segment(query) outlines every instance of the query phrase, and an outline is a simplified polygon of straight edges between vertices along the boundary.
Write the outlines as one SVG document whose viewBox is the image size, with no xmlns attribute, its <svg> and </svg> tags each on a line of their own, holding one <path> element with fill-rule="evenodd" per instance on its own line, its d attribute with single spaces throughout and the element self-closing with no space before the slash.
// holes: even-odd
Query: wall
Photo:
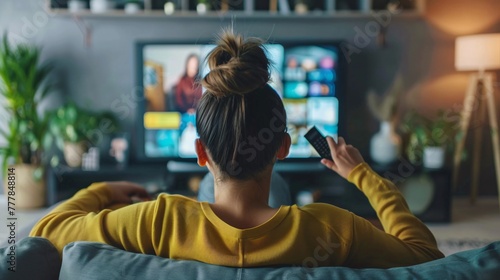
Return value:
<svg viewBox="0 0 500 280">
<path fill-rule="evenodd" d="M 490 0 L 471 1 L 463 0 L 441 0 L 439 1 L 427 1 L 426 19 L 429 23 L 432 39 L 434 43 L 430 71 L 424 80 L 421 88 L 418 93 L 418 106 L 423 112 L 430 113 L 437 108 L 445 108 L 458 111 L 462 108 L 463 100 L 470 73 L 466 72 L 457 72 L 454 68 L 454 41 L 457 36 L 486 33 L 500 33 L 500 1 Z M 475 122 L 475 128 L 483 127 L 483 135 L 481 155 L 481 170 L 479 184 L 479 194 L 498 194 L 494 169 L 493 150 L 487 120 L 482 123 Z M 463 192 L 468 192 L 471 178 L 472 137 L 474 129 L 468 131 L 466 150 L 470 157 L 461 166 L 459 181 L 459 189 Z M 495 86 L 496 109 L 500 108 L 500 88 L 498 82 Z M 497 81 L 500 81 L 500 71 L 496 71 Z M 497 121 L 499 118 L 500 112 L 497 111 Z"/>
<path fill-rule="evenodd" d="M 52 108 L 65 99 L 74 100 L 82 105 L 95 110 L 113 110 L 112 104 L 126 105 L 130 111 L 120 111 L 119 117 L 126 127 L 132 127 L 135 119 L 134 103 L 130 101 L 134 88 L 134 42 L 138 40 L 179 40 L 197 38 L 211 38 L 224 27 L 232 23 L 231 18 L 225 17 L 207 19 L 201 18 L 176 20 L 167 18 L 155 19 L 128 19 L 122 18 L 88 19 L 84 23 L 92 28 L 91 46 L 87 47 L 84 43 L 81 23 L 69 17 L 60 17 L 47 14 L 44 9 L 42 0 L 1 0 L 0 5 L 0 29 L 10 31 L 12 41 L 26 40 L 43 46 L 43 59 L 55 62 L 55 75 L 59 83 L 59 92 L 46 105 Z M 441 0 L 428 2 L 429 10 L 426 20 L 422 18 L 391 18 L 387 33 L 387 46 L 383 48 L 378 47 L 375 38 L 369 38 L 369 44 L 350 56 L 347 104 L 351 108 L 346 116 L 348 120 L 346 138 L 364 153 L 368 152 L 368 139 L 378 128 L 378 123 L 368 112 L 364 101 L 367 90 L 374 87 L 380 94 L 386 90 L 396 72 L 402 72 L 405 78 L 405 98 L 401 105 L 402 110 L 417 104 L 418 109 L 428 113 L 434 109 L 462 102 L 467 74 L 457 74 L 453 68 L 453 41 L 456 34 L 448 29 L 463 18 L 461 10 L 451 11 L 462 4 L 467 12 L 474 5 L 484 6 L 481 11 L 494 11 L 498 1 L 463 1 Z M 245 34 L 259 36 L 270 40 L 303 39 L 335 39 L 353 42 L 360 30 L 374 26 L 375 18 L 331 19 L 253 19 L 237 18 L 233 22 L 236 30 Z M 459 31 L 467 33 L 482 32 L 486 30 L 499 32 L 499 18 L 492 17 L 486 25 Z M 482 191 L 490 193 L 495 191 L 493 181 L 487 181 Z M 492 170 L 489 165 L 485 172 L 491 174 Z M 484 18 L 478 13 L 474 18 Z"/>
</svg>

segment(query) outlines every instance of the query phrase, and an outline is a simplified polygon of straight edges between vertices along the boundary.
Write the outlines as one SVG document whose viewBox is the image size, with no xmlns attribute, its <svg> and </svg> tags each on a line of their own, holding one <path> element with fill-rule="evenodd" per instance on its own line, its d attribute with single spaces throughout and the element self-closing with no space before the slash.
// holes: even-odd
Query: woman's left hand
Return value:
<svg viewBox="0 0 500 280">
<path fill-rule="evenodd" d="M 144 201 L 150 200 L 150 197 L 146 190 L 141 186 L 137 184 L 131 182 L 125 181 L 117 181 L 115 182 L 106 182 L 106 185 L 111 192 L 111 204 L 117 204 L 122 203 L 131 204 L 137 200 Z"/>
</svg>

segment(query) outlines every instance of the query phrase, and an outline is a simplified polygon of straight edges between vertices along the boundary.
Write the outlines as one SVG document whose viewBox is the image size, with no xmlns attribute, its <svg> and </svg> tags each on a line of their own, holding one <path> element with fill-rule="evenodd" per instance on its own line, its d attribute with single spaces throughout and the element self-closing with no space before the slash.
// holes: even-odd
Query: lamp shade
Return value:
<svg viewBox="0 0 500 280">
<path fill-rule="evenodd" d="M 481 71 L 491 69 L 500 69 L 500 33 L 496 34 L 486 34 L 457 37 L 455 44 L 455 66 L 457 70 L 466 71 L 470 70 Z"/>
</svg>

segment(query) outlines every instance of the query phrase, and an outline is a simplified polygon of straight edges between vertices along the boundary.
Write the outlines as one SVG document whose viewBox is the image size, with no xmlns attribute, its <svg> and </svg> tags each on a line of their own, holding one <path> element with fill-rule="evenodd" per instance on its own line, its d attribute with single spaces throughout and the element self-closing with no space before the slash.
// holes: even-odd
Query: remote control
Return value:
<svg viewBox="0 0 500 280">
<path fill-rule="evenodd" d="M 327 140 L 315 126 L 313 126 L 305 135 L 305 137 L 315 149 L 319 154 L 321 157 L 326 159 L 333 160 L 331 154 L 331 152 L 329 148 Z"/>
</svg>

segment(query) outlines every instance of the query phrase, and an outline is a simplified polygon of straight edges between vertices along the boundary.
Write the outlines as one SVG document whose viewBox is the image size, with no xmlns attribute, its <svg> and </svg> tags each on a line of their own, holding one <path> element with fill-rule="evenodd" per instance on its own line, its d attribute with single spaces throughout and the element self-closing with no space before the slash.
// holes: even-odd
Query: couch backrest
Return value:
<svg viewBox="0 0 500 280">
<path fill-rule="evenodd" d="M 342 267 L 325 267 L 310 269 L 301 267 L 235 268 L 218 266 L 192 261 L 173 260 L 149 255 L 137 254 L 120 250 L 105 244 L 86 242 L 74 242 L 64 248 L 62 265 L 60 275 L 60 280 L 82 280 L 139 279 L 143 280 L 184 279 L 235 279 L 239 280 L 294 279 L 425 279 L 500 279 L 500 242 L 495 242 L 483 248 L 461 252 L 442 259 L 414 266 L 386 269 L 353 269 Z"/>
</svg>

